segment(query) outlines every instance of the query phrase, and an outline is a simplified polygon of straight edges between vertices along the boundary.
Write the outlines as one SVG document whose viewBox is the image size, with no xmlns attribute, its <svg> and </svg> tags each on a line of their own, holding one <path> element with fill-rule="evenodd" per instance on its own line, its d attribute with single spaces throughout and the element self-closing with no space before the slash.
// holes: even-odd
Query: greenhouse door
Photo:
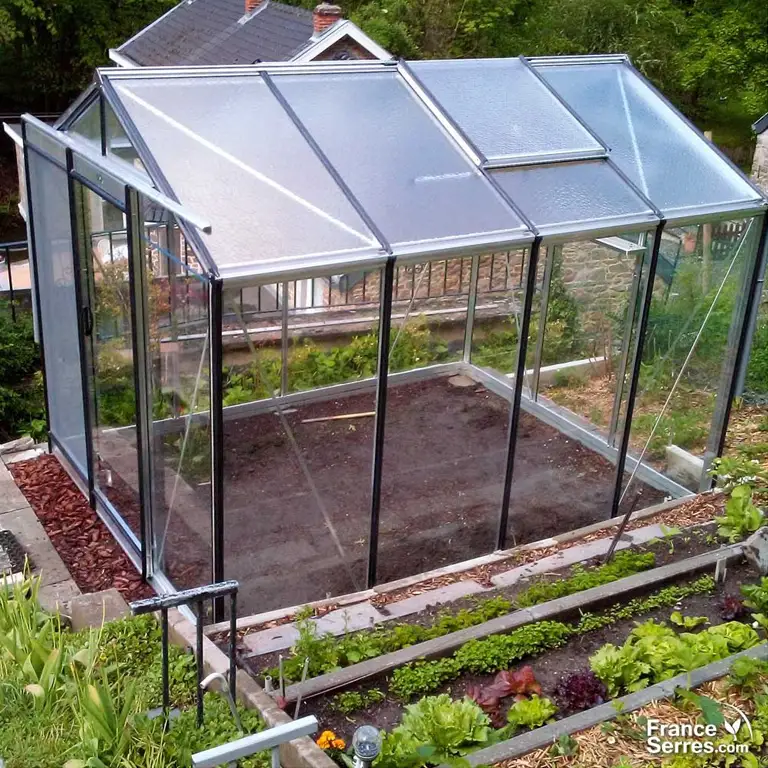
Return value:
<svg viewBox="0 0 768 768">
<path fill-rule="evenodd" d="M 124 211 L 79 182 L 73 181 L 77 251 L 82 289 L 83 311 L 82 331 L 84 338 L 91 439 L 91 474 L 94 494 L 114 515 L 126 532 L 139 538 L 141 516 L 136 391 L 133 353 L 132 312 L 128 238 Z"/>
</svg>

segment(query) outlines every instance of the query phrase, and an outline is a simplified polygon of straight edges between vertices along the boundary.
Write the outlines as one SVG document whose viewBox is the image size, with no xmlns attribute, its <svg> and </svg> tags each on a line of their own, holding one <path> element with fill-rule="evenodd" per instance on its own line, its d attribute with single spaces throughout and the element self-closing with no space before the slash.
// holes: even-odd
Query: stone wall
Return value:
<svg viewBox="0 0 768 768">
<path fill-rule="evenodd" d="M 755 182 L 768 194 L 768 130 L 764 130 L 757 138 L 757 143 L 753 160 L 752 177 Z"/>
</svg>

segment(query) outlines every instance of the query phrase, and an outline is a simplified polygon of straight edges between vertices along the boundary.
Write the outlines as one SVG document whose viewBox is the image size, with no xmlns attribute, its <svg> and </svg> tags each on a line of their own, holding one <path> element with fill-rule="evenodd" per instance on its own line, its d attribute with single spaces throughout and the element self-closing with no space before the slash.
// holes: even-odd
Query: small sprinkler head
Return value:
<svg viewBox="0 0 768 768">
<path fill-rule="evenodd" d="M 356 729 L 353 736 L 352 742 L 354 753 L 360 762 L 362 766 L 369 766 L 380 753 L 382 744 L 382 734 L 380 730 L 372 725 L 364 725 Z"/>
</svg>

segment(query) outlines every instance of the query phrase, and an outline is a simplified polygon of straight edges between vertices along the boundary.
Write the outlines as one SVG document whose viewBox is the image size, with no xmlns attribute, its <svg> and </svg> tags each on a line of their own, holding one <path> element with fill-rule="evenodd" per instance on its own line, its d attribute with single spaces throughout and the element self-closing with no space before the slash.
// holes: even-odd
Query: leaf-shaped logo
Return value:
<svg viewBox="0 0 768 768">
<path fill-rule="evenodd" d="M 737 735 L 742 723 L 741 716 L 731 723 L 726 720 L 724 723 L 724 728 L 732 735 Z"/>
</svg>

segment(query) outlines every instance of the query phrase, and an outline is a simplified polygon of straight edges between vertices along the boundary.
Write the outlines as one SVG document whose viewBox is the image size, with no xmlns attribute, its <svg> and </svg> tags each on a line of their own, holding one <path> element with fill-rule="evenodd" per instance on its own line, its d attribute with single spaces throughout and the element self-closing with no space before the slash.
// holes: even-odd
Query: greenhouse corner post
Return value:
<svg viewBox="0 0 768 768">
<path fill-rule="evenodd" d="M 94 452 L 93 413 L 90 393 L 88 365 L 92 362 L 86 346 L 86 337 L 90 338 L 94 329 L 94 321 L 90 298 L 83 295 L 83 264 L 81 263 L 79 227 L 75 201 L 76 195 L 73 154 L 71 149 L 66 148 L 67 183 L 70 220 L 74 286 L 79 349 L 83 412 L 85 435 L 86 468 L 89 504 L 92 509 L 96 509 Z"/>
<path fill-rule="evenodd" d="M 632 424 L 634 407 L 638 386 L 646 333 L 649 319 L 655 278 L 663 231 L 667 221 L 662 218 L 656 228 L 647 279 L 644 288 L 644 294 L 634 353 L 624 426 L 618 451 L 613 495 L 610 513 L 611 519 L 618 516 L 621 499 L 623 478 Z M 619 382 L 617 386 L 617 398 L 620 394 L 623 383 Z"/>
<path fill-rule="evenodd" d="M 146 271 L 144 263 L 144 251 L 142 237 L 142 210 L 139 193 L 126 185 L 125 198 L 129 262 L 128 271 L 130 302 L 132 321 L 132 342 L 134 379 L 137 405 L 136 412 L 137 420 L 136 424 L 140 510 L 140 534 L 142 578 L 145 582 L 153 573 L 152 554 L 149 542 L 153 541 L 152 529 L 151 458 L 151 438 L 152 410 L 148 355 L 150 344 L 148 326 Z"/>
<path fill-rule="evenodd" d="M 368 588 L 375 586 L 377 573 L 380 507 L 382 468 L 387 397 L 390 339 L 395 257 L 390 253 L 383 271 L 383 289 L 381 293 L 381 300 L 378 347 L 378 374 L 376 396 L 374 435 L 374 449 L 371 484 L 371 506 L 367 579 Z"/>
<path fill-rule="evenodd" d="M 527 349 L 531 315 L 541 241 L 541 236 L 537 234 L 531 246 L 526 277 L 526 283 L 521 325 L 519 333 L 518 352 L 511 414 L 509 424 L 507 458 L 497 540 L 497 549 L 504 549 L 506 542 L 517 435 L 520 416 L 522 393 L 526 364 Z"/>
<path fill-rule="evenodd" d="M 763 213 L 761 227 L 757 247 L 753 255 L 748 286 L 748 291 L 742 317 L 736 353 L 730 373 L 729 389 L 725 401 L 722 405 L 723 411 L 716 448 L 713 458 L 720 457 L 723 453 L 733 401 L 737 394 L 737 388 L 739 384 L 740 373 L 745 363 L 745 354 L 750 345 L 750 334 L 754 329 L 751 322 L 754 307 L 759 290 L 764 251 L 768 250 L 768 213 Z M 711 487 L 714 483 L 716 478 L 712 478 Z"/>
<path fill-rule="evenodd" d="M 211 276 L 209 284 L 210 371 L 210 413 L 212 464 L 212 561 L 213 583 L 224 581 L 224 497 L 223 474 L 224 451 L 223 418 L 223 361 L 222 338 L 223 308 L 223 281 L 218 277 Z M 213 622 L 218 622 L 224 619 L 224 605 L 223 598 L 216 598 L 213 602 Z"/>
<path fill-rule="evenodd" d="M 26 207 L 28 219 L 30 240 L 29 256 L 32 272 L 35 312 L 37 316 L 37 328 L 39 341 L 41 370 L 45 408 L 45 418 L 47 443 L 49 455 L 53 451 L 50 421 L 50 406 L 47 375 L 46 376 L 44 334 L 41 310 L 40 281 L 39 279 L 33 209 L 31 180 L 29 158 L 29 151 L 26 138 L 26 123 L 23 119 L 21 123 L 25 182 L 26 192 Z"/>
</svg>

